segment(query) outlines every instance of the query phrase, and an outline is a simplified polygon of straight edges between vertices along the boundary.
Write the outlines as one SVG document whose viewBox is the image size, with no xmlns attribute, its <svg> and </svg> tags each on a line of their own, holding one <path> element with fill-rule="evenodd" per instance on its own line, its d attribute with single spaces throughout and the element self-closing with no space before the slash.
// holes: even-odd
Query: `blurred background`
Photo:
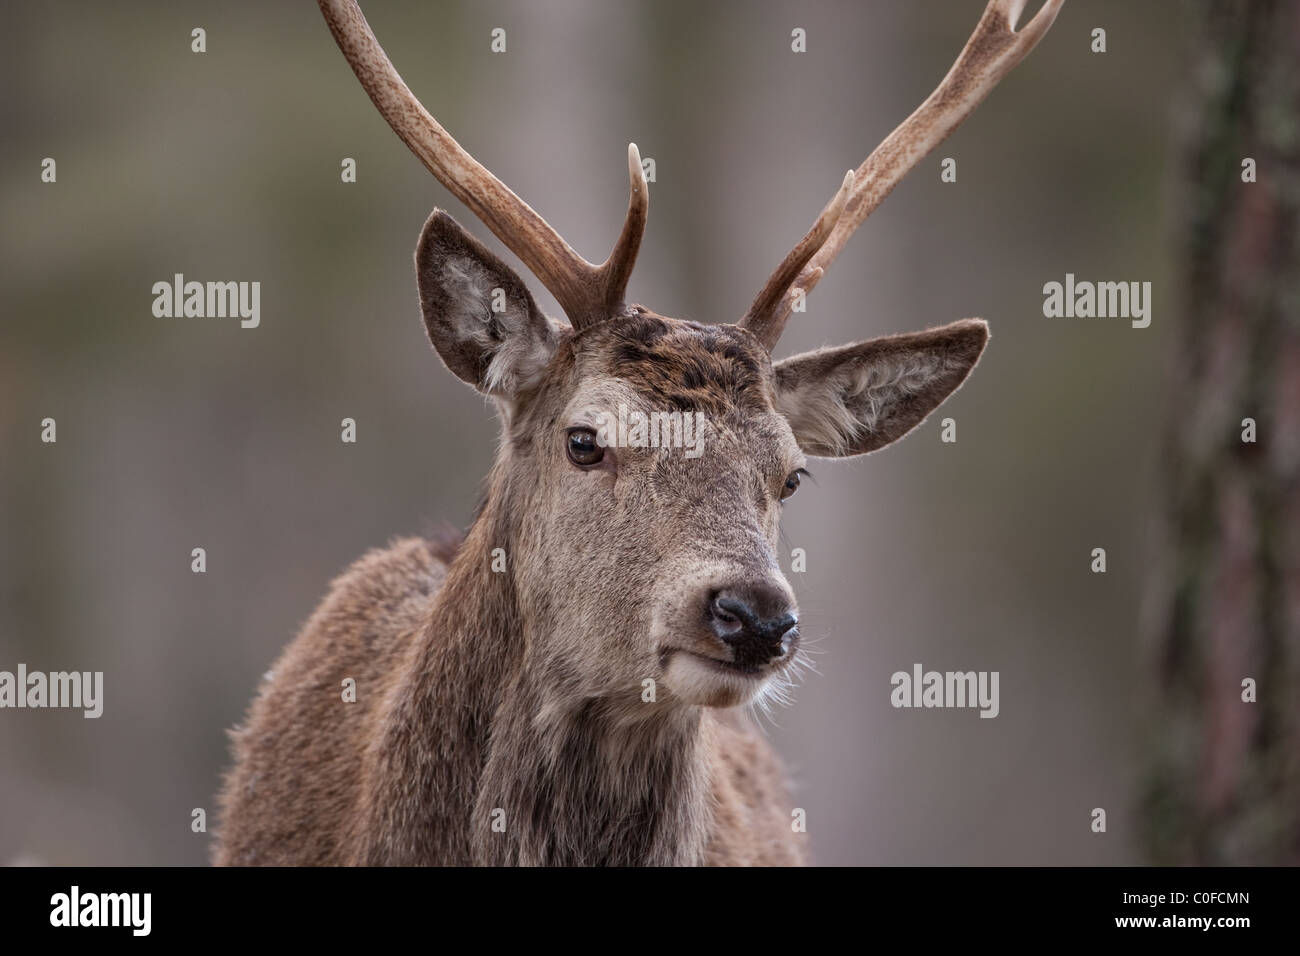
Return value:
<svg viewBox="0 0 1300 956">
<path fill-rule="evenodd" d="M 54 2 L 9 11 L 3 39 L 0 162 L 0 668 L 104 670 L 105 716 L 88 721 L 75 711 L 0 711 L 0 863 L 204 864 L 210 837 L 190 832 L 193 807 L 209 811 L 228 755 L 225 730 L 240 720 L 260 678 L 344 566 L 394 536 L 468 522 L 498 439 L 492 409 L 442 367 L 422 333 L 410 256 L 429 209 L 444 205 L 498 252 L 503 249 L 392 135 L 345 64 L 314 3 L 181 3 Z M 1150 860 L 1148 706 L 1160 699 L 1141 622 L 1160 523 L 1169 393 L 1179 325 L 1178 108 L 1194 60 L 1188 19 L 1161 3 L 1069 2 L 1048 37 L 952 138 L 921 164 L 859 232 L 782 339 L 780 354 L 983 315 L 994 333 L 978 372 L 942 412 L 896 447 L 858 461 L 813 463 L 817 479 L 786 510 L 783 549 L 805 548 L 808 572 L 792 576 L 819 668 L 766 729 L 790 768 L 820 864 L 1130 864 Z M 708 322 L 735 321 L 841 180 L 942 78 L 981 14 L 984 0 L 953 2 L 371 2 L 362 8 L 405 80 L 452 133 L 592 260 L 606 256 L 626 209 L 626 143 L 655 161 L 650 223 L 629 295 L 661 313 Z M 933 670 L 999 670 L 1002 712 L 892 709 L 889 675 L 919 662 Z M 197 280 L 260 280 L 261 327 L 241 330 L 237 319 L 155 319 L 151 286 L 178 273 Z M 1082 279 L 1152 282 L 1153 322 L 1044 318 L 1042 286 L 1070 272 Z M 940 443 L 939 418 L 956 418 L 958 442 Z M 341 418 L 357 420 L 357 444 L 339 442 Z M 940 158 L 957 159 L 957 182 L 940 182 Z M 57 419 L 57 444 L 40 442 L 43 418 Z M 191 573 L 192 548 L 206 548 L 207 573 Z M 57 160 L 57 183 L 41 182 L 42 158 Z M 1095 547 L 1107 549 L 1107 573 L 1090 572 Z M 207 53 L 190 52 L 193 28 L 206 30 Z M 1093 28 L 1107 30 L 1107 53 L 1091 52 Z M 357 182 L 340 182 L 343 158 L 356 159 Z M 792 29 L 806 30 L 807 53 L 791 52 Z M 495 27 L 506 29 L 506 53 L 489 49 Z M 1105 834 L 1090 829 L 1096 807 L 1108 810 Z M 547 312 L 559 310 L 529 277 Z"/>
</svg>

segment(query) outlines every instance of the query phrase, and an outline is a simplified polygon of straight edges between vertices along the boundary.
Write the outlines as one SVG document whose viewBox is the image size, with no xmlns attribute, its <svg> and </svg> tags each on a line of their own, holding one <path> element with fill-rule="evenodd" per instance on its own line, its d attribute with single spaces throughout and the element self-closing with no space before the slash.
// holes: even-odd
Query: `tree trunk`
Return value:
<svg viewBox="0 0 1300 956">
<path fill-rule="evenodd" d="M 1190 109 L 1182 147 L 1180 316 L 1165 448 L 1161 532 L 1147 626 L 1156 711 L 1150 726 L 1152 751 L 1139 821 L 1152 862 L 1180 864 L 1300 864 L 1300 264 L 1296 242 L 1300 201 L 1300 0 L 1207 0 L 1200 5 L 1201 20 L 1189 83 Z M 1257 684 L 1257 702 L 1243 701 L 1248 677 Z M 1256 442 L 1244 440 L 1245 418 L 1256 421 Z M 1257 182 L 1244 182 L 1246 159 L 1255 160 Z"/>
</svg>

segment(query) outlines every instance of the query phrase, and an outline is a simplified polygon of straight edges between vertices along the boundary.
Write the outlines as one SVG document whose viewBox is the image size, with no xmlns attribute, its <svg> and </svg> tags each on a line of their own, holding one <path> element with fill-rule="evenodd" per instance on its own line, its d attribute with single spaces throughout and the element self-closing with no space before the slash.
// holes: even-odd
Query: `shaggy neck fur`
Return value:
<svg viewBox="0 0 1300 956">
<path fill-rule="evenodd" d="M 702 758 L 701 713 L 696 707 L 632 724 L 608 701 L 588 700 L 559 708 L 523 676 L 499 717 L 493 735 L 501 734 L 483 775 L 475 811 L 477 862 L 495 865 L 658 865 L 697 864 L 703 860 L 707 818 L 707 770 Z M 497 808 L 504 810 L 504 832 L 492 832 L 490 816 Z"/>
<path fill-rule="evenodd" d="M 487 502 L 453 562 L 424 631 L 412 644 L 377 737 L 380 743 L 367 751 L 361 811 L 354 831 L 357 863 L 417 865 L 421 863 L 591 865 L 696 864 L 703 861 L 710 818 L 706 726 L 699 707 L 671 707 L 633 719 L 630 709 L 604 699 L 568 699 L 527 651 L 537 640 L 519 606 L 509 574 L 491 572 L 491 549 L 504 546 L 509 556 L 521 555 L 509 517 L 512 498 L 506 460 L 495 465 Z"/>
</svg>

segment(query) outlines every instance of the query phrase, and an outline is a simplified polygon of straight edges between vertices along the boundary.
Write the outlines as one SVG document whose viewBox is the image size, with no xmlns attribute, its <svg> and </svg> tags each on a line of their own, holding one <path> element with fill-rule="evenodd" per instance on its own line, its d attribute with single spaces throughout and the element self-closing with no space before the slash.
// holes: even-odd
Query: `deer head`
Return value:
<svg viewBox="0 0 1300 956">
<path fill-rule="evenodd" d="M 810 292 L 856 229 L 910 169 L 943 140 L 1042 38 L 1064 0 L 1050 0 L 1019 32 L 1015 28 L 1025 0 L 992 0 L 943 83 L 844 182 L 736 324 L 702 324 L 661 316 L 624 298 L 645 225 L 649 195 L 636 146 L 629 146 L 630 200 L 621 235 L 601 266 L 584 260 L 532 209 L 465 151 L 421 105 L 392 67 L 354 1 L 319 0 L 331 30 L 364 88 L 396 133 L 442 183 L 518 256 L 563 307 L 568 323 L 543 316 L 522 278 L 442 210 L 432 212 L 414 254 L 426 333 L 446 367 L 501 408 L 505 434 L 488 493 L 508 520 L 498 531 L 511 563 L 512 598 L 525 609 L 525 664 L 534 677 L 572 699 L 626 699 L 633 704 L 645 678 L 654 678 L 667 699 L 689 705 L 732 706 L 778 687 L 799 654 L 794 595 L 779 568 L 775 549 L 782 503 L 798 488 L 808 457 L 845 457 L 873 452 L 907 434 L 964 382 L 987 343 L 987 325 L 978 319 L 772 360 L 771 354 L 799 296 Z M 690 447 L 655 447 L 631 434 L 643 415 L 660 438 L 692 429 Z"/>
</svg>

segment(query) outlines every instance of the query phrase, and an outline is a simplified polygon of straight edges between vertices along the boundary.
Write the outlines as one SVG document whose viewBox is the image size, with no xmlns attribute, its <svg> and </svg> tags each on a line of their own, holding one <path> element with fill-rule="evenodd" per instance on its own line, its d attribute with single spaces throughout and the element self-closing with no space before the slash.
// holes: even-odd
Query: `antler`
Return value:
<svg viewBox="0 0 1300 956">
<path fill-rule="evenodd" d="M 333 36 L 368 95 L 397 135 L 451 193 L 467 206 L 530 269 L 558 301 L 575 329 L 581 329 L 622 310 L 626 288 L 641 242 L 648 212 L 648 190 L 637 146 L 629 144 L 630 200 L 623 229 L 608 259 L 597 267 L 575 252 L 545 220 L 458 144 L 422 105 L 399 76 L 354 0 L 317 0 Z"/>
<path fill-rule="evenodd" d="M 1036 45 L 1053 23 L 1065 0 L 1049 0 L 1018 33 L 1014 28 L 1027 0 L 991 0 L 958 59 L 933 93 L 868 156 L 855 172 L 851 170 L 839 192 L 806 235 L 777 268 L 739 324 L 754 333 L 771 350 L 778 340 L 799 295 L 809 293 L 858 227 L 920 160 L 944 140 Z"/>
</svg>

